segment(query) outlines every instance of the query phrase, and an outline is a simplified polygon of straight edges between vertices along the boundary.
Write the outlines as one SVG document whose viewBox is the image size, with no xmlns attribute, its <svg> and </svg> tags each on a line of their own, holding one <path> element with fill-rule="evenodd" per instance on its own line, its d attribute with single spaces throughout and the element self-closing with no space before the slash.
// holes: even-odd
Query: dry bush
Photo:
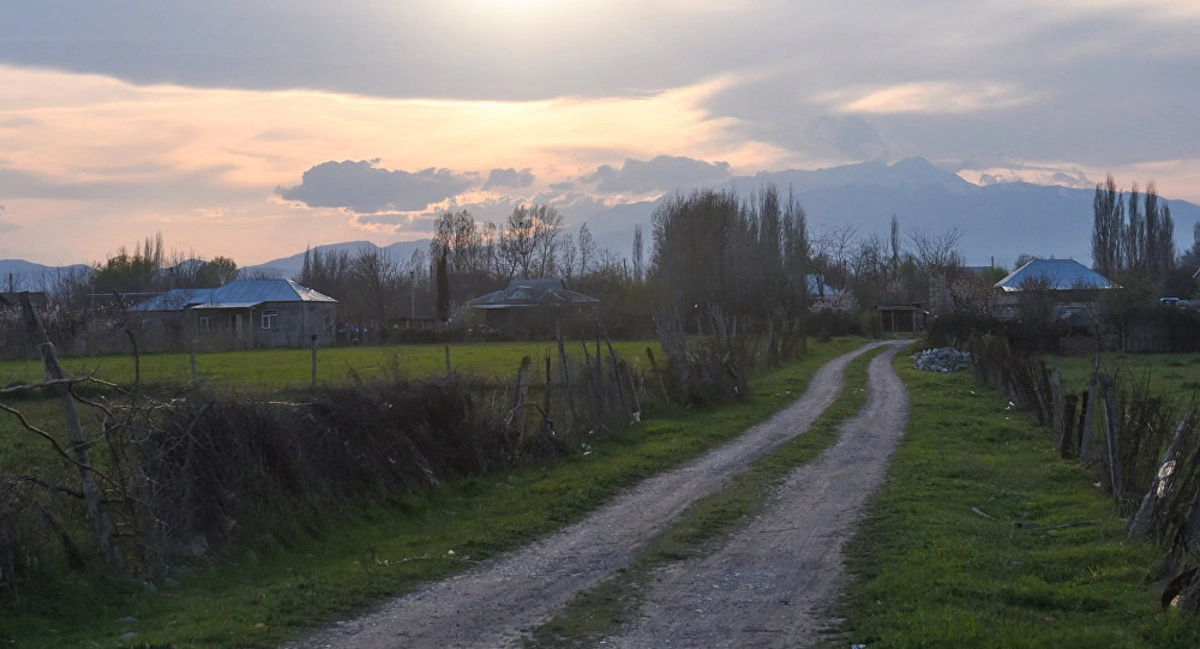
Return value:
<svg viewBox="0 0 1200 649">
<path fill-rule="evenodd" d="M 541 454 L 563 453 L 562 445 L 544 440 L 523 447 L 506 433 L 500 418 L 482 411 L 464 380 L 450 379 L 416 384 L 397 380 L 299 394 L 295 403 L 217 393 L 196 394 L 167 413 L 160 430 L 141 443 L 142 464 L 160 542 L 166 561 L 177 561 L 246 533 L 268 533 L 285 524 L 307 528 L 318 527 L 323 509 L 357 499 L 399 495 L 434 486 L 448 478 L 487 471 L 516 462 L 534 449 Z"/>
</svg>

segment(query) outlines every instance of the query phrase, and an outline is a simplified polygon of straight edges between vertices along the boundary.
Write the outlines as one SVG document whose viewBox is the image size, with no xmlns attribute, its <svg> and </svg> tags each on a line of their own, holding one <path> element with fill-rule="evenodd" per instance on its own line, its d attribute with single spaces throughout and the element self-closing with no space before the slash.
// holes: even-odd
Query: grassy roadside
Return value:
<svg viewBox="0 0 1200 649">
<path fill-rule="evenodd" d="M 1200 623 L 1161 612 L 1152 586 L 1161 553 L 1149 544 L 1124 542 L 1125 528 L 1087 470 L 1052 456 L 1048 432 L 966 373 L 948 375 L 915 371 L 902 357 L 896 365 L 910 392 L 911 406 L 907 436 L 892 460 L 891 479 L 873 501 L 868 516 L 846 549 L 854 578 L 836 611 L 845 628 L 826 643 L 830 648 L 860 644 L 870 647 L 1200 647 Z"/>
<path fill-rule="evenodd" d="M 754 395 L 745 402 L 716 410 L 681 412 L 646 422 L 593 443 L 591 453 L 546 466 L 531 466 L 447 485 L 441 490 L 364 511 L 329 513 L 320 533 L 283 544 L 268 541 L 230 553 L 221 560 L 186 572 L 148 592 L 142 585 L 81 579 L 66 580 L 56 593 L 27 592 L 8 602 L 0 621 L 0 642 L 19 647 L 269 647 L 360 611 L 376 600 L 408 590 L 423 581 L 444 577 L 579 518 L 624 487 L 687 460 L 732 437 L 796 399 L 821 364 L 862 344 L 862 340 L 840 340 L 815 346 L 808 357 L 753 381 Z"/>
<path fill-rule="evenodd" d="M 880 348 L 856 358 L 847 369 L 845 387 L 840 397 L 813 425 L 811 429 L 755 462 L 748 471 L 736 477 L 732 487 L 712 495 L 694 504 L 676 524 L 649 543 L 632 565 L 591 591 L 581 594 L 532 635 L 526 646 L 535 649 L 593 646 L 597 639 L 615 633 L 636 614 L 653 571 L 674 562 L 701 556 L 715 543 L 728 536 L 765 507 L 776 486 L 796 468 L 813 461 L 839 438 L 838 427 L 864 408 L 867 397 L 867 366 L 871 358 L 887 348 Z"/>
</svg>

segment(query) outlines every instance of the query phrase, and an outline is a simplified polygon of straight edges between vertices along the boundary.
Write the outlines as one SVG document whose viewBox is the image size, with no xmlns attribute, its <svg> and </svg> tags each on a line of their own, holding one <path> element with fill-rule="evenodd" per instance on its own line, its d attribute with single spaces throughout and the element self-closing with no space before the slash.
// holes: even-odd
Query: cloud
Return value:
<svg viewBox="0 0 1200 649">
<path fill-rule="evenodd" d="M 660 155 L 648 161 L 627 159 L 620 169 L 607 165 L 602 165 L 593 173 L 582 179 L 586 183 L 595 184 L 598 191 L 608 193 L 646 193 L 670 191 L 678 188 L 720 183 L 731 179 L 730 165 L 725 162 L 710 163 L 689 158 Z"/>
<path fill-rule="evenodd" d="M 15 224 L 5 222 L 6 209 L 4 204 L 0 204 L 0 232 L 8 232 L 17 230 L 18 226 Z"/>
<path fill-rule="evenodd" d="M 473 175 L 456 173 L 446 169 L 429 168 L 413 173 L 400 170 L 389 170 L 377 167 L 379 159 L 354 161 L 329 161 L 317 165 L 304 172 L 301 184 L 293 187 L 277 187 L 275 193 L 286 200 L 299 202 L 311 207 L 325 207 L 342 208 L 358 213 L 371 213 L 401 211 L 417 211 L 446 200 L 477 185 Z"/>
<path fill-rule="evenodd" d="M 804 129 L 805 143 L 807 147 L 821 154 L 860 160 L 885 160 L 888 156 L 889 150 L 887 145 L 876 128 L 860 117 L 852 115 L 823 115 L 809 120 Z"/>
<path fill-rule="evenodd" d="M 993 110 L 1017 106 L 1029 99 L 1010 84 L 990 82 L 915 82 L 899 84 L 876 90 L 843 102 L 842 109 L 852 113 L 921 113 L 930 114 L 961 113 L 982 110 Z"/>
<path fill-rule="evenodd" d="M 528 167 L 519 171 L 511 168 L 505 169 L 492 169 L 489 174 L 483 188 L 485 190 L 505 187 L 510 188 L 523 188 L 532 185 L 535 177 Z"/>
</svg>

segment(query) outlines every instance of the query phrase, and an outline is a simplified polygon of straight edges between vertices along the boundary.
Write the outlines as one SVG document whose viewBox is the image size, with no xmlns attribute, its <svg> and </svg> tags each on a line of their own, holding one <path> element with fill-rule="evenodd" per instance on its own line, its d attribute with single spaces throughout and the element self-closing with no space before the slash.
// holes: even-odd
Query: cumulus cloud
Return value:
<svg viewBox="0 0 1200 649">
<path fill-rule="evenodd" d="M 13 231 L 19 227 L 14 224 L 5 222 L 6 212 L 5 204 L 0 204 L 0 232 Z"/>
<path fill-rule="evenodd" d="M 506 169 L 492 169 L 489 174 L 487 180 L 484 185 L 483 189 L 510 188 L 523 188 L 532 185 L 534 180 L 534 175 L 528 167 L 519 171 L 512 168 Z"/>
<path fill-rule="evenodd" d="M 725 162 L 710 163 L 685 157 L 658 156 L 648 161 L 627 159 L 620 169 L 607 165 L 602 165 L 593 173 L 583 178 L 583 182 L 596 185 L 597 191 L 609 193 L 641 193 L 669 191 L 678 188 L 720 183 L 731 179 L 730 165 Z"/>
<path fill-rule="evenodd" d="M 343 208 L 358 213 L 373 213 L 395 211 L 417 211 L 446 200 L 477 185 L 474 175 L 456 173 L 446 169 L 430 168 L 412 173 L 400 170 L 390 170 L 377 167 L 379 159 L 354 161 L 329 161 L 317 165 L 304 172 L 301 184 L 293 187 L 277 187 L 275 193 L 286 200 L 299 202 L 311 207 Z"/>
</svg>

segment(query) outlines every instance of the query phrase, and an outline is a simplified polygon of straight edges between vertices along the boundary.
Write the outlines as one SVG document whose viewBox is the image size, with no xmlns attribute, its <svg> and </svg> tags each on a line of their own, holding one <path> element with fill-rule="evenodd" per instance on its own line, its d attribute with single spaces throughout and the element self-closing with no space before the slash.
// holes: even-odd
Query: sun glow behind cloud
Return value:
<svg viewBox="0 0 1200 649">
<path fill-rule="evenodd" d="M 924 113 L 928 114 L 959 113 L 1012 107 L 1028 101 L 1028 97 L 1023 96 L 1011 85 L 999 83 L 979 82 L 931 82 L 908 83 L 871 91 L 854 99 L 847 99 L 844 93 L 831 97 L 845 112 L 882 114 L 897 113 Z"/>
</svg>

